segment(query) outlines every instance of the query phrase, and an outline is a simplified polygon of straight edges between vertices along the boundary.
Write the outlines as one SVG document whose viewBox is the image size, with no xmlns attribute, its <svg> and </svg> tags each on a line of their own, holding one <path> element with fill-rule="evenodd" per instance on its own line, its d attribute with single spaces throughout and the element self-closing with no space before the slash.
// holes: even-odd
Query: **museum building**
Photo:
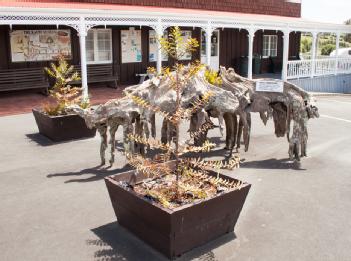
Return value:
<svg viewBox="0 0 351 261">
<path fill-rule="evenodd" d="M 148 67 L 153 66 L 160 70 L 162 66 L 171 65 L 172 61 L 161 52 L 157 36 L 166 35 L 171 26 L 180 26 L 183 36 L 196 38 L 200 44 L 199 50 L 182 58 L 184 64 L 198 59 L 217 71 L 220 66 L 232 67 L 241 74 L 251 79 L 254 75 L 270 73 L 279 73 L 284 80 L 299 78 L 312 78 L 323 75 L 331 75 L 351 73 L 351 61 L 339 59 L 329 60 L 326 68 L 323 61 L 316 60 L 316 53 L 318 34 L 324 32 L 337 34 L 337 50 L 341 33 L 351 33 L 350 26 L 311 22 L 301 18 L 301 0 L 291 0 L 247 1 L 243 0 L 196 0 L 182 1 L 172 0 L 168 1 L 150 0 L 61 0 L 57 1 L 43 0 L 0 1 L 0 77 L 2 72 L 11 72 L 33 69 L 41 70 L 62 54 L 70 61 L 81 74 L 83 86 L 87 95 L 88 85 L 104 82 L 109 85 L 121 85 L 137 83 Z M 299 54 L 301 32 L 311 33 L 313 37 L 311 60 L 301 61 Z M 36 88 L 29 83 L 27 88 Z M 6 90 L 0 84 L 0 90 Z M 22 90 L 27 87 L 21 84 Z"/>
</svg>

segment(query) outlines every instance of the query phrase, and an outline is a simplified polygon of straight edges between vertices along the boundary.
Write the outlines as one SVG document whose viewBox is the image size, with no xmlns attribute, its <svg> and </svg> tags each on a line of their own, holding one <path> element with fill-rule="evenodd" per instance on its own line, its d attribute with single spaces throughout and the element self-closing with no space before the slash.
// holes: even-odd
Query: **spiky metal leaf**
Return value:
<svg viewBox="0 0 351 261">
<path fill-rule="evenodd" d="M 145 138 L 138 135 L 129 134 L 128 137 L 128 139 L 133 141 L 150 147 L 151 148 L 155 148 L 167 151 L 171 150 L 169 144 L 165 144 L 160 141 L 153 138 Z"/>
<path fill-rule="evenodd" d="M 229 169 L 231 170 L 235 168 L 238 168 L 240 164 L 240 157 L 235 155 L 236 156 L 232 156 L 229 160 L 225 161 L 221 160 L 212 160 L 208 161 L 200 158 L 191 158 L 183 159 L 184 163 L 188 164 L 195 168 L 206 169 L 206 168 L 221 169 Z"/>
<path fill-rule="evenodd" d="M 137 171 L 149 177 L 156 177 L 171 173 L 172 171 L 168 165 L 166 164 L 159 164 L 159 162 L 144 158 L 139 155 L 133 155 L 127 154 L 126 156 L 130 165 L 134 167 Z"/>
<path fill-rule="evenodd" d="M 212 143 L 207 140 L 202 144 L 204 145 L 200 146 L 193 146 L 187 145 L 183 147 L 184 146 L 181 146 L 181 150 L 182 154 L 188 153 L 191 152 L 197 153 L 200 152 L 207 152 L 212 151 L 210 150 L 216 146 L 216 144 Z"/>
<path fill-rule="evenodd" d="M 193 138 L 198 138 L 209 130 L 214 128 L 214 125 L 212 121 L 209 120 L 207 121 L 203 124 L 201 126 L 198 130 L 194 132 L 190 132 L 190 137 Z"/>
</svg>

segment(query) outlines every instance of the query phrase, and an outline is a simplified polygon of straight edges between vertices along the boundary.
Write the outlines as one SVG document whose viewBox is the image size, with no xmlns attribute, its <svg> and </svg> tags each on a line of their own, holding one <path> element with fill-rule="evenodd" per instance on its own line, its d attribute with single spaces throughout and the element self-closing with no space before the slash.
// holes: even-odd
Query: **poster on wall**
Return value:
<svg viewBox="0 0 351 261">
<path fill-rule="evenodd" d="M 142 61 L 141 40 L 141 30 L 136 30 L 133 28 L 128 29 L 130 30 L 121 30 L 121 45 L 122 59 L 122 63 L 131 63 L 140 62 Z"/>
<path fill-rule="evenodd" d="M 70 29 L 66 30 L 15 30 L 10 33 L 10 37 L 11 51 L 12 62 L 46 61 L 54 60 L 58 58 L 59 55 L 64 55 L 67 59 L 71 59 L 71 46 Z"/>
<path fill-rule="evenodd" d="M 155 62 L 157 59 L 157 50 L 158 52 L 157 44 L 157 40 L 156 33 L 154 30 L 150 30 L 149 33 L 149 62 Z M 162 61 L 168 61 L 168 55 L 163 53 L 162 54 Z M 163 37 L 167 37 L 167 32 L 165 32 Z"/>
</svg>

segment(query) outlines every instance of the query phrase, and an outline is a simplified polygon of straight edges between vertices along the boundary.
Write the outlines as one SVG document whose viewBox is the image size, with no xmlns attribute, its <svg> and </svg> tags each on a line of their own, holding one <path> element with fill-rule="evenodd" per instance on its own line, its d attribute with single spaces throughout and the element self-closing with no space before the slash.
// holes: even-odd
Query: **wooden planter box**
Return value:
<svg viewBox="0 0 351 261">
<path fill-rule="evenodd" d="M 118 222 L 141 239 L 168 257 L 172 259 L 192 249 L 233 231 L 251 185 L 249 184 L 244 185 L 240 190 L 230 190 L 217 195 L 216 197 L 183 206 L 172 210 L 161 207 L 137 195 L 133 190 L 122 186 L 117 182 L 122 181 L 129 182 L 136 171 L 133 170 L 119 174 L 106 177 L 105 181 Z M 145 177 L 141 174 L 136 176 L 137 182 L 142 181 Z M 234 179 L 226 176 L 220 175 L 223 178 L 233 181 Z M 212 172 L 211 175 L 217 175 L 217 173 Z"/>
<path fill-rule="evenodd" d="M 86 125 L 84 119 L 77 115 L 73 115 L 51 116 L 47 115 L 36 109 L 33 109 L 32 111 L 39 130 L 39 133 L 47 137 L 53 141 L 57 142 L 70 140 L 74 139 L 87 138 L 94 137 L 96 133 L 96 129 L 89 129 Z"/>
</svg>

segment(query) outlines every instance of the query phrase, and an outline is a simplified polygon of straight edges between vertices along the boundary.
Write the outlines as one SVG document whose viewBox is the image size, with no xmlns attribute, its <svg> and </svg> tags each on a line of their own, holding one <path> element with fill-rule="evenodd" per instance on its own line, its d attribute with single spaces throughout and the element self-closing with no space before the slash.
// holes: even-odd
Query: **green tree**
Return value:
<svg viewBox="0 0 351 261">
<path fill-rule="evenodd" d="M 331 52 L 336 49 L 336 46 L 333 44 L 328 44 L 324 45 L 321 49 L 321 55 L 328 55 L 326 56 L 330 55 Z"/>
<path fill-rule="evenodd" d="M 312 40 L 310 36 L 306 35 L 302 35 L 301 37 L 300 52 L 304 54 L 306 53 L 310 53 L 312 44 Z"/>
</svg>

